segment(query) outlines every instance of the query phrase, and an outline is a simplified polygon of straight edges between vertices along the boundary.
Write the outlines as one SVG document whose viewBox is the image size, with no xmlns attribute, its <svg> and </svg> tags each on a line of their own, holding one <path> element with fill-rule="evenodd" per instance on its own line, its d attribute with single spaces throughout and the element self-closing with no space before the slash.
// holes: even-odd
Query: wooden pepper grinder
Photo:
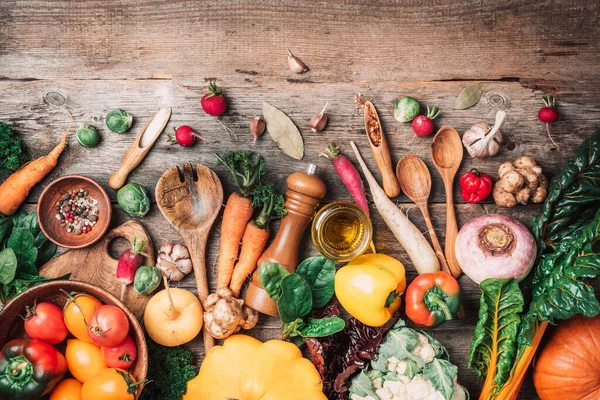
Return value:
<svg viewBox="0 0 600 400">
<path fill-rule="evenodd" d="M 301 239 L 304 232 L 314 215 L 320 199 L 324 197 L 327 189 L 323 180 L 316 175 L 317 165 L 309 164 L 306 172 L 294 172 L 288 177 L 286 182 L 288 189 L 285 194 L 287 213 L 281 220 L 279 229 L 272 243 L 262 255 L 258 261 L 258 266 L 265 261 L 278 263 L 291 273 L 295 272 L 298 262 L 298 255 Z M 257 270 L 254 274 L 245 296 L 245 301 L 248 306 L 261 313 L 273 316 L 278 316 L 277 304 L 269 296 L 262 286 Z"/>
</svg>

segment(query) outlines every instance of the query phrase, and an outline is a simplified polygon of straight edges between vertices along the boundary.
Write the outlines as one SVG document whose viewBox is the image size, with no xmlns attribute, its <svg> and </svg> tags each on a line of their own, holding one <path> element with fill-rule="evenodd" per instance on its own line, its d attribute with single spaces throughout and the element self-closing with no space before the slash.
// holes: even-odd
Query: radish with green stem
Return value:
<svg viewBox="0 0 600 400">
<path fill-rule="evenodd" d="M 548 95 L 544 95 L 542 98 L 545 106 L 539 110 L 538 115 L 539 120 L 546 123 L 546 127 L 547 133 L 549 138 L 556 148 L 559 147 L 552 137 L 550 131 L 550 124 L 554 122 L 558 119 L 559 115 L 558 111 L 555 106 L 555 100 L 553 96 Z"/>
<path fill-rule="evenodd" d="M 116 271 L 116 278 L 122 285 L 122 289 L 120 299 L 122 301 L 124 297 L 127 285 L 129 285 L 134 282 L 136 272 L 143 262 L 143 257 L 145 255 L 142 250 L 146 242 L 145 240 L 137 237 L 134 237 L 131 241 L 131 248 L 124 251 L 119 258 Z"/>
<path fill-rule="evenodd" d="M 412 262 L 415 268 L 419 274 L 440 271 L 440 265 L 437 257 L 431 246 L 421 232 L 394 203 L 385 193 L 383 189 L 380 187 L 364 162 L 354 142 L 350 142 L 355 153 L 370 188 L 374 203 L 384 221 L 398 241 L 406 251 Z"/>
<path fill-rule="evenodd" d="M 357 170 L 350 160 L 346 156 L 341 153 L 336 145 L 331 143 L 328 146 L 324 152 L 320 153 L 320 155 L 331 160 L 335 170 L 349 191 L 357 205 L 364 210 L 367 215 L 369 215 L 369 208 L 361 178 Z"/>
</svg>

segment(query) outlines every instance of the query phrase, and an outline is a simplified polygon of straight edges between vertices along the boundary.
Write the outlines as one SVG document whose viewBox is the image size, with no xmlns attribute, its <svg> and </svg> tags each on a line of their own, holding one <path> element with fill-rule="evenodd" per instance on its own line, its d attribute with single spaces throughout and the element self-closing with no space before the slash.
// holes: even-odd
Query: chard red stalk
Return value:
<svg viewBox="0 0 600 400">
<path fill-rule="evenodd" d="M 144 255 L 142 250 L 146 242 L 145 239 L 134 237 L 131 241 L 131 248 L 124 251 L 119 258 L 116 271 L 116 278 L 122 285 L 120 300 L 123 301 L 127 285 L 133 283 L 136 271 L 142 264 Z"/>
<path fill-rule="evenodd" d="M 369 209 L 362 181 L 358 171 L 349 159 L 339 151 L 337 145 L 330 143 L 324 152 L 320 153 L 320 155 L 329 159 L 332 161 L 332 165 L 352 196 L 357 205 L 364 210 L 368 217 L 369 215 Z"/>
</svg>

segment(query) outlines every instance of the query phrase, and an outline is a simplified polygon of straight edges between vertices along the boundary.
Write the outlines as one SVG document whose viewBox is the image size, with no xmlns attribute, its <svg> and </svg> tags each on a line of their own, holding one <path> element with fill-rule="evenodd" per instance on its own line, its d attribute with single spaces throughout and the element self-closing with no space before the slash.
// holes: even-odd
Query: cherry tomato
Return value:
<svg viewBox="0 0 600 400">
<path fill-rule="evenodd" d="M 98 307 L 88 320 L 88 334 L 92 342 L 100 346 L 107 347 L 116 346 L 124 340 L 129 331 L 129 321 L 125 313 L 119 307 L 111 305 L 103 305 Z"/>
<path fill-rule="evenodd" d="M 82 397 L 86 400 L 135 400 L 137 392 L 140 392 L 135 390 L 142 387 L 143 382 L 136 382 L 135 378 L 129 372 L 119 369 L 110 368 L 104 370 L 83 384 L 82 391 Z"/>
<path fill-rule="evenodd" d="M 61 342 L 66 338 L 68 331 L 64 321 L 61 309 L 53 303 L 45 302 L 37 304 L 34 303 L 33 307 L 26 306 L 26 315 L 24 323 L 24 327 L 26 332 L 29 337 L 41 340 L 50 344 L 57 344 Z"/>
<path fill-rule="evenodd" d="M 78 339 L 87 342 L 91 342 L 91 339 L 88 334 L 88 330 L 86 322 L 91 316 L 96 308 L 100 307 L 102 304 L 99 300 L 87 294 L 67 295 L 67 302 L 63 310 L 64 321 L 70 333 Z"/>
<path fill-rule="evenodd" d="M 69 378 L 62 381 L 58 384 L 51 394 L 49 400 L 80 400 L 82 399 L 81 395 L 82 383 L 74 379 Z"/>
<path fill-rule="evenodd" d="M 83 341 L 76 339 L 68 339 L 65 355 L 69 372 L 80 382 L 84 383 L 89 379 L 108 367 L 104 361 L 100 347 L 99 347 L 92 343 Z"/>
<path fill-rule="evenodd" d="M 125 369 L 129 368 L 133 363 L 137 357 L 137 347 L 133 339 L 128 335 L 121 343 L 116 346 L 110 347 L 102 347 L 101 349 L 103 358 L 108 367 Z"/>
</svg>

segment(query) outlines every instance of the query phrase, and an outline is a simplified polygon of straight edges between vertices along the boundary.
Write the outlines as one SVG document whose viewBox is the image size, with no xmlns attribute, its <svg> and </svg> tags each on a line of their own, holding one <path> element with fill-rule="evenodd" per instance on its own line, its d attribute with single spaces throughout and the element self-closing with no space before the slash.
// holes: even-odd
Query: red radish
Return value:
<svg viewBox="0 0 600 400">
<path fill-rule="evenodd" d="M 413 119 L 412 123 L 412 127 L 414 132 L 416 136 L 428 136 L 432 134 L 434 129 L 433 120 L 438 117 L 441 111 L 437 106 L 427 106 L 427 115 L 420 115 Z"/>
<path fill-rule="evenodd" d="M 188 147 L 192 146 L 195 142 L 196 138 L 203 140 L 207 140 L 205 138 L 197 134 L 191 127 L 186 125 L 183 125 L 175 130 L 175 135 L 168 134 L 168 142 L 172 144 L 177 143 L 184 147 Z"/>
<path fill-rule="evenodd" d="M 546 128 L 549 138 L 556 148 L 559 147 L 553 139 L 550 133 L 549 125 L 554 122 L 558 119 L 559 115 L 558 111 L 555 106 L 555 100 L 553 96 L 548 95 L 544 95 L 542 98 L 545 106 L 539 110 L 538 115 L 539 120 L 546 123 Z"/>
<path fill-rule="evenodd" d="M 227 104 L 225 96 L 221 94 L 221 90 L 216 85 L 215 81 L 210 81 L 208 85 L 209 85 L 209 93 L 204 95 L 201 100 L 201 105 L 204 111 L 209 115 L 218 117 L 226 112 Z"/>
<path fill-rule="evenodd" d="M 122 289 L 120 299 L 123 300 L 127 284 L 128 285 L 133 283 L 136 271 L 142 264 L 144 255 L 141 251 L 145 244 L 145 240 L 135 237 L 131 240 L 131 248 L 124 251 L 119 258 L 116 271 L 116 278 L 122 285 Z"/>
<path fill-rule="evenodd" d="M 321 155 L 331 160 L 334 168 L 349 191 L 357 205 L 363 209 L 368 216 L 369 214 L 369 209 L 364 189 L 361 178 L 357 170 L 349 159 L 345 155 L 341 154 L 338 147 L 334 144 L 329 144 L 326 150 Z"/>
</svg>

